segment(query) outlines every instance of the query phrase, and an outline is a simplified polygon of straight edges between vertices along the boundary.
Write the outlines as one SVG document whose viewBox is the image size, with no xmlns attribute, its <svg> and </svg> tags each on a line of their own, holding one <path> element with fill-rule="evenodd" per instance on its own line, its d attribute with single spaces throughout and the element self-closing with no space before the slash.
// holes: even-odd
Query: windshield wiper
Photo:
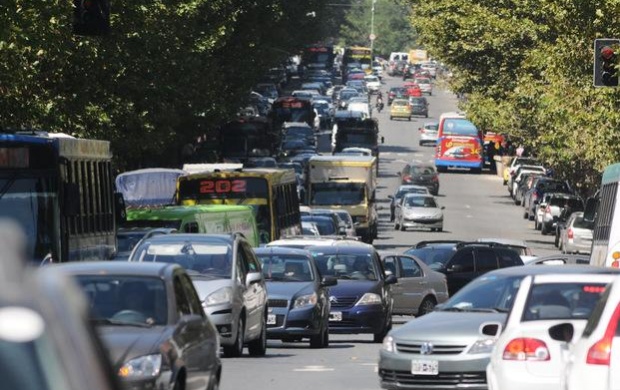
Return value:
<svg viewBox="0 0 620 390">
<path fill-rule="evenodd" d="M 126 326 L 132 326 L 144 328 L 149 328 L 153 326 L 145 323 L 130 322 L 115 320 L 107 318 L 94 318 L 90 320 L 92 321 L 91 322 L 96 325 L 103 325 Z"/>
</svg>

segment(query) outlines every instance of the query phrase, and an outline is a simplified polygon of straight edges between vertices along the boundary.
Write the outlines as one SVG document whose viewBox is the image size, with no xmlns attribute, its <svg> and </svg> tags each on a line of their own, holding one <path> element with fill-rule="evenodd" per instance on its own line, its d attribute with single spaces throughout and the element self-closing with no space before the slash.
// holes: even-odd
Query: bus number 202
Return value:
<svg viewBox="0 0 620 390">
<path fill-rule="evenodd" d="M 214 180 L 212 181 L 202 181 L 200 184 L 200 193 L 228 193 L 232 192 L 237 193 L 246 191 L 246 180 Z"/>
</svg>

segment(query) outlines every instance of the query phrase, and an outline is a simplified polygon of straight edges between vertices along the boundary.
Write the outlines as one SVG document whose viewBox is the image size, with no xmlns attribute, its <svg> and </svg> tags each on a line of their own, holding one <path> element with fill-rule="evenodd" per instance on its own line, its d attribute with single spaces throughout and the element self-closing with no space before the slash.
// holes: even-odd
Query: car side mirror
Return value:
<svg viewBox="0 0 620 390">
<path fill-rule="evenodd" d="M 258 272 L 251 272 L 247 274 L 246 279 L 246 286 L 249 286 L 253 284 L 257 283 L 263 280 L 263 276 L 262 273 Z"/>
<path fill-rule="evenodd" d="M 480 327 L 480 334 L 485 336 L 498 337 L 502 330 L 502 326 L 501 323 L 497 322 L 489 322 L 487 323 L 483 323 Z"/>
<path fill-rule="evenodd" d="M 337 285 L 338 281 L 336 277 L 330 276 L 324 276 L 321 281 L 321 283 L 320 283 L 322 287 L 328 287 Z"/>
<path fill-rule="evenodd" d="M 572 324 L 568 323 L 562 323 L 549 328 L 548 332 L 550 336 L 553 340 L 567 342 L 567 343 L 572 341 L 574 334 L 574 328 Z"/>
<path fill-rule="evenodd" d="M 451 273 L 455 273 L 460 272 L 463 270 L 463 266 L 459 264 L 454 264 L 449 267 L 446 268 L 446 272 Z"/>
<path fill-rule="evenodd" d="M 396 284 L 397 282 L 397 277 L 394 275 L 387 275 L 385 279 L 385 284 L 391 285 L 392 284 Z"/>
</svg>

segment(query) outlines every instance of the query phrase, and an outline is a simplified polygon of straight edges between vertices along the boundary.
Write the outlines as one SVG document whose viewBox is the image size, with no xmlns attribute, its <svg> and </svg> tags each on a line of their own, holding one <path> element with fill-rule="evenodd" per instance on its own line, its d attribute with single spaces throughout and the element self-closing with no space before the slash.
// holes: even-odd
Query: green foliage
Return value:
<svg viewBox="0 0 620 390">
<path fill-rule="evenodd" d="M 438 0 L 431 2 L 409 0 L 415 13 L 412 22 L 420 36 L 420 40 L 432 55 L 448 66 L 453 71 L 451 86 L 454 91 L 468 94 L 468 100 L 463 106 L 476 124 L 484 129 L 506 133 L 532 150 L 563 177 L 574 182 L 584 194 L 595 192 L 599 185 L 600 173 L 605 166 L 618 161 L 620 154 L 620 135 L 617 130 L 620 123 L 620 91 L 607 89 L 595 89 L 592 85 L 593 39 L 600 37 L 620 37 L 620 26 L 610 15 L 619 15 L 620 3 L 615 0 L 480 0 L 472 2 L 465 0 Z"/>
<path fill-rule="evenodd" d="M 416 36 L 410 22 L 410 7 L 393 0 L 375 0 L 374 33 L 377 37 L 374 43 L 375 54 L 385 56 L 395 51 L 408 51 L 416 46 Z M 360 45 L 370 47 L 370 41 L 369 36 L 371 31 L 372 7 L 373 0 L 366 0 L 352 3 L 345 15 L 344 23 L 340 31 L 341 45 L 345 46 Z"/>
<path fill-rule="evenodd" d="M 259 76 L 304 45 L 320 38 L 315 20 L 305 15 L 313 10 L 322 11 L 324 0 L 310 0 L 293 4 L 286 0 L 156 0 L 146 3 L 112 1 L 112 33 L 106 37 L 79 37 L 71 35 L 71 6 L 65 1 L 27 2 L 23 0 L 6 0 L 0 8 L 0 125 L 7 128 L 35 128 L 111 140 L 120 166 L 174 165 L 181 146 L 234 114 Z"/>
</svg>

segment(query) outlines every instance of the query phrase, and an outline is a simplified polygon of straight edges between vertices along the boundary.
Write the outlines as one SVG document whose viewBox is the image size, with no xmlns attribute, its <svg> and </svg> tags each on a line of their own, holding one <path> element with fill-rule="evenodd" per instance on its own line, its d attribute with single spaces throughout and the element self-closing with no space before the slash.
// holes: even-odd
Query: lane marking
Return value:
<svg viewBox="0 0 620 390">
<path fill-rule="evenodd" d="M 298 372 L 326 372 L 335 371 L 335 369 L 334 368 L 330 368 L 323 366 L 304 366 L 306 367 L 295 369 L 293 369 L 293 371 Z"/>
</svg>

